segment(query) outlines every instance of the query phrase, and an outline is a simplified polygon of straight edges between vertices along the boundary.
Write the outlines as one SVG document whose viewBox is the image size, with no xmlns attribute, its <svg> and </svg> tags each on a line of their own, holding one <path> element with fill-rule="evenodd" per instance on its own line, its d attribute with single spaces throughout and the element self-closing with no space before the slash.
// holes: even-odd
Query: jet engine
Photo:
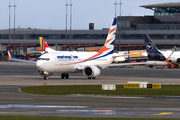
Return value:
<svg viewBox="0 0 180 120">
<path fill-rule="evenodd" d="M 168 62 L 170 62 L 174 64 L 179 64 L 180 62 L 180 58 L 172 57 L 170 58 L 169 58 Z"/>
<path fill-rule="evenodd" d="M 41 71 L 39 70 L 37 71 L 39 75 L 44 76 L 50 76 L 54 73 L 49 73 L 45 71 Z"/>
<path fill-rule="evenodd" d="M 100 75 L 100 69 L 96 66 L 91 66 L 93 65 L 90 66 L 86 66 L 83 70 L 83 74 L 87 77 L 95 77 Z"/>
</svg>

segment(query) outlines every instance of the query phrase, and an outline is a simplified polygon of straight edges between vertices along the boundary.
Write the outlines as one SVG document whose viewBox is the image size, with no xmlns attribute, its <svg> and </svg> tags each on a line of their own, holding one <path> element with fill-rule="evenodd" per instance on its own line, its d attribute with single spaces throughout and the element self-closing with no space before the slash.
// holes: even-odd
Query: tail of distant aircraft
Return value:
<svg viewBox="0 0 180 120">
<path fill-rule="evenodd" d="M 117 24 L 117 18 L 114 18 L 112 25 L 110 29 L 106 40 L 104 45 L 98 52 L 98 53 L 106 55 L 113 54 L 114 48 L 115 37 Z"/>
<path fill-rule="evenodd" d="M 8 48 L 7 47 L 8 57 L 10 59 L 12 59 L 11 55 Z"/>
<path fill-rule="evenodd" d="M 158 49 L 150 38 L 146 33 L 144 36 L 145 47 L 147 51 L 148 57 L 149 58 L 154 60 L 158 60 L 162 61 L 166 60 L 165 56 L 159 51 L 161 50 L 158 50 Z"/>
<path fill-rule="evenodd" d="M 44 39 L 43 37 L 39 37 L 40 43 L 41 48 L 42 52 L 52 52 L 56 50 L 51 49 L 47 43 Z"/>
</svg>

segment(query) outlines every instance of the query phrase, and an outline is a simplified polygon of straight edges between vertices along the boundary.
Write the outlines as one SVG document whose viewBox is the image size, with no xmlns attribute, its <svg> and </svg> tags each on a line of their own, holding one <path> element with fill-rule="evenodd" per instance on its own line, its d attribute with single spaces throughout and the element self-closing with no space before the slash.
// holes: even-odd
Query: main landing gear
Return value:
<svg viewBox="0 0 180 120">
<path fill-rule="evenodd" d="M 88 79 L 96 79 L 96 77 L 88 77 Z"/>
<path fill-rule="evenodd" d="M 65 79 L 69 79 L 69 74 L 67 73 L 62 73 L 61 76 L 62 79 L 67 78 Z"/>
</svg>

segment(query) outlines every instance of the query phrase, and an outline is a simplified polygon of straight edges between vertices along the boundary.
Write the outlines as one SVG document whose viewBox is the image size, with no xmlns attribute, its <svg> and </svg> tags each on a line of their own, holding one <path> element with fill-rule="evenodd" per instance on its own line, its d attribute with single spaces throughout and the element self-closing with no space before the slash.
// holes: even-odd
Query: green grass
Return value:
<svg viewBox="0 0 180 120">
<path fill-rule="evenodd" d="M 0 116 L 0 120 L 179 120 L 177 119 L 169 119 L 153 118 L 89 118 L 73 117 L 31 117 L 15 116 Z"/>
<path fill-rule="evenodd" d="M 124 88 L 124 86 L 122 85 L 116 85 L 116 89 L 117 90 L 113 91 L 102 90 L 102 86 L 100 85 L 75 85 L 71 86 L 41 86 L 23 87 L 21 90 L 24 92 L 35 94 L 55 95 L 61 95 L 78 94 L 86 94 L 103 95 L 117 95 L 134 96 L 171 96 L 180 96 L 180 86 L 178 85 L 163 85 L 162 84 L 161 89 L 157 89 L 145 88 L 141 89 L 129 88 Z"/>
</svg>

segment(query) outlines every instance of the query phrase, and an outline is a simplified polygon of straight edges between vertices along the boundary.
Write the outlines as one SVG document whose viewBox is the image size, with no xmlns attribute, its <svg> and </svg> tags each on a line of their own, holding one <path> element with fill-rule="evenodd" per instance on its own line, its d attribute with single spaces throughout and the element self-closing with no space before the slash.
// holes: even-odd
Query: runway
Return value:
<svg viewBox="0 0 180 120">
<path fill-rule="evenodd" d="M 49 80 L 45 81 L 39 76 L 36 74 L 36 70 L 35 66 L 31 65 L 25 65 L 25 64 L 18 66 L 20 63 L 0 62 L 0 68 L 1 66 L 0 75 L 0 115 L 11 115 L 34 116 L 56 116 L 79 117 L 108 117 L 131 118 L 180 118 L 180 97 L 167 97 L 159 98 L 124 96 L 114 96 L 80 95 L 67 95 L 63 96 L 53 95 L 49 96 L 45 95 L 33 95 L 21 92 L 20 88 L 24 86 L 37 85 L 43 85 L 43 82 L 47 82 L 49 86 L 50 85 L 77 85 L 108 84 L 122 84 L 128 81 L 147 81 L 150 83 L 173 84 L 180 84 L 178 74 L 180 70 L 175 70 L 165 69 L 161 70 L 145 68 L 143 66 L 132 68 L 111 69 L 103 70 L 101 75 L 94 80 L 89 80 L 85 78 L 82 74 L 72 74 L 68 80 L 64 80 L 60 79 L 59 73 L 49 78 Z M 147 76 L 153 76 L 151 77 L 144 78 Z"/>
</svg>

